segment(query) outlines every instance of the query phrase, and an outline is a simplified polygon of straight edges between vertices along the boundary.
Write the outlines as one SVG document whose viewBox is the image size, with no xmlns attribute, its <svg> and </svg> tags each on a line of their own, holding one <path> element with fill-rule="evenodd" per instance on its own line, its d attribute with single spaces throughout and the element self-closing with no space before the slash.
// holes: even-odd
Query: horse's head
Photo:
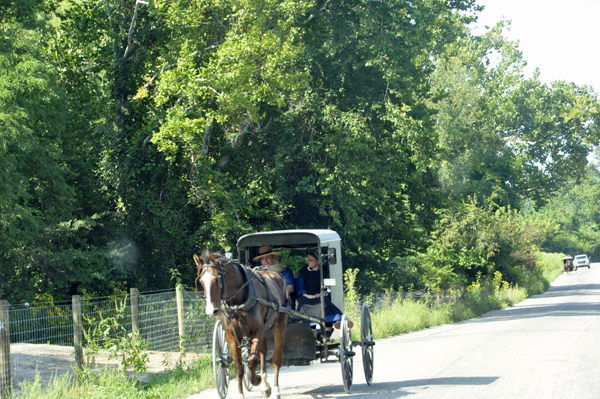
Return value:
<svg viewBox="0 0 600 399">
<path fill-rule="evenodd" d="M 224 290 L 224 271 L 223 267 L 213 255 L 213 254 L 207 251 L 201 256 L 194 254 L 193 258 L 197 266 L 197 275 L 196 282 L 200 281 L 204 290 L 206 299 L 206 306 L 205 311 L 208 316 L 218 316 L 220 312 L 220 305 Z"/>
</svg>

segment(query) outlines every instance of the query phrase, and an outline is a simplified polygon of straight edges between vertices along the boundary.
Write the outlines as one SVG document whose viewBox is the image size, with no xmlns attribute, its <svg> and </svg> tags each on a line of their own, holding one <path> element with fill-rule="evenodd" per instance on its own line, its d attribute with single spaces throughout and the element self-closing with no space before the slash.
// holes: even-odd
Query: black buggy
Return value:
<svg viewBox="0 0 600 399">
<path fill-rule="evenodd" d="M 571 256 L 567 256 L 563 258 L 563 272 L 565 272 L 568 274 L 574 270 L 573 262 L 573 258 Z"/>
<path fill-rule="evenodd" d="M 277 307 L 281 311 L 289 314 L 283 351 L 283 365 L 308 365 L 317 360 L 321 362 L 331 361 L 340 362 L 344 389 L 347 394 L 352 392 L 354 346 L 361 348 L 364 373 L 367 384 L 371 385 L 373 376 L 374 344 L 369 307 L 363 303 L 361 309 L 361 334 L 360 341 L 352 341 L 351 331 L 352 323 L 344 312 L 344 301 L 341 239 L 335 231 L 327 230 L 285 230 L 250 234 L 240 237 L 237 244 L 239 263 L 251 267 L 258 266 L 252 259 L 258 255 L 259 247 L 268 245 L 277 251 L 287 250 L 291 254 L 306 255 L 307 251 L 316 249 L 321 258 L 320 278 L 321 284 L 321 293 L 329 295 L 332 303 L 342 311 L 340 329 L 336 329 L 325 317 L 325 295 L 321 295 L 321 316 L 308 315 L 297 311 L 290 307 Z M 219 396 L 223 399 L 227 396 L 229 376 L 229 365 L 232 359 L 225 337 L 225 331 L 220 320 L 215 326 L 213 336 L 213 368 Z M 271 337 L 267 337 L 268 351 L 267 357 L 271 358 L 273 351 L 273 342 Z M 250 392 L 252 386 L 246 377 L 250 373 L 244 372 L 244 387 Z M 243 348 L 242 353 L 249 353 L 249 348 Z"/>
</svg>

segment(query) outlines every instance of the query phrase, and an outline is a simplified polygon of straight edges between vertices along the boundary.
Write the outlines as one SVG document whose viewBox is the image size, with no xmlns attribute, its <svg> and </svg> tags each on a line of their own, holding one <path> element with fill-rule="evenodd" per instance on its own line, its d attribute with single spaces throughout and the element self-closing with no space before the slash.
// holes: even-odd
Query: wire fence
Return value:
<svg viewBox="0 0 600 399">
<path fill-rule="evenodd" d="M 75 365 L 81 366 L 84 362 L 89 366 L 87 357 L 99 348 L 106 348 L 105 342 L 118 342 L 119 337 L 136 332 L 145 345 L 145 350 L 161 354 L 193 353 L 206 354 L 211 352 L 212 336 L 215 320 L 205 315 L 203 294 L 181 287 L 174 290 L 140 293 L 134 288 L 126 295 L 98 298 L 82 299 L 76 296 L 69 302 L 26 304 L 9 305 L 7 301 L 0 301 L 0 397 L 9 396 L 11 389 L 25 381 L 33 381 L 37 374 L 42 381 L 50 381 L 53 377 L 73 371 Z M 434 303 L 445 302 L 451 298 L 446 295 L 434 295 L 423 292 L 406 293 L 384 293 L 374 294 L 364 299 L 375 312 L 399 298 L 409 297 Z M 356 308 L 358 318 L 360 309 Z"/>
<path fill-rule="evenodd" d="M 83 363 L 83 359 L 78 359 L 78 348 L 80 344 L 79 356 L 88 354 L 91 348 L 101 348 L 105 342 L 117 342 L 120 336 L 136 332 L 143 342 L 147 351 L 165 353 L 180 352 L 184 350 L 188 353 L 210 353 L 214 320 L 204 315 L 204 299 L 202 294 L 182 287 L 178 290 L 139 293 L 133 288 L 129 294 L 111 297 L 83 299 L 75 296 L 71 302 L 9 305 L 5 300 L 0 308 L 0 397 L 6 396 L 12 387 L 25 380 L 32 381 L 36 374 L 56 374 L 72 371 L 74 365 Z M 81 333 L 79 339 L 77 334 L 78 328 Z"/>
</svg>

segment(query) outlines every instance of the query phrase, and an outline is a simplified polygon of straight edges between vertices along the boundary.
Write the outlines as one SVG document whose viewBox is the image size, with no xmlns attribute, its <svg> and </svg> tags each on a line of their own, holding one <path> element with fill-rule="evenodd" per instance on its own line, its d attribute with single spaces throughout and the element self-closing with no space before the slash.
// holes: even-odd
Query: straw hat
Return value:
<svg viewBox="0 0 600 399">
<path fill-rule="evenodd" d="M 262 246 L 258 248 L 258 253 L 259 255 L 253 258 L 254 261 L 258 261 L 262 258 L 266 256 L 280 256 L 280 252 L 274 252 L 272 246 Z"/>
</svg>

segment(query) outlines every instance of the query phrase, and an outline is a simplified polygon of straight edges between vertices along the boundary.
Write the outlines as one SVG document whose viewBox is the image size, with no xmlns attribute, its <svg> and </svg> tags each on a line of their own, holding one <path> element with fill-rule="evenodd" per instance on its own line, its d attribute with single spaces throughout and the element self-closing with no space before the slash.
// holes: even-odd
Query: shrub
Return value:
<svg viewBox="0 0 600 399">
<path fill-rule="evenodd" d="M 514 285 L 521 284 L 528 273 L 536 269 L 536 256 L 539 247 L 545 238 L 551 231 L 551 226 L 535 220 L 520 217 L 517 211 L 507 208 L 498 207 L 492 204 L 482 207 L 473 199 L 457 206 L 453 209 L 442 211 L 435 230 L 432 234 L 430 244 L 425 253 L 420 256 L 423 279 L 432 288 L 450 289 L 469 284 L 486 275 L 492 276 L 499 271 L 507 282 Z"/>
</svg>

